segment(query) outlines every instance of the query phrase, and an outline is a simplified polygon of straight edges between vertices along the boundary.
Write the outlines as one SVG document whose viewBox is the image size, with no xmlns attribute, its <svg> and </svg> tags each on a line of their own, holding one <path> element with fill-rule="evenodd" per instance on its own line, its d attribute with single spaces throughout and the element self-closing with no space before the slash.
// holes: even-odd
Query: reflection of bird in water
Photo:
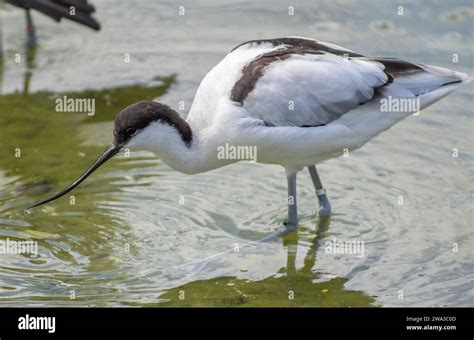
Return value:
<svg viewBox="0 0 474 340">
<path fill-rule="evenodd" d="M 255 148 L 258 153 L 256 162 L 281 165 L 286 169 L 288 188 L 288 223 L 283 227 L 284 232 L 296 230 L 298 224 L 296 198 L 296 175 L 301 169 L 308 168 L 320 203 L 320 215 L 329 215 L 331 208 L 317 172 L 315 164 L 358 148 L 402 119 L 430 105 L 453 91 L 467 78 L 466 74 L 423 64 L 417 64 L 394 58 L 370 58 L 336 45 L 306 38 L 290 37 L 246 42 L 236 47 L 205 76 L 198 89 L 193 104 L 186 120 L 168 106 L 154 102 L 139 102 L 124 109 L 116 117 L 113 143 L 97 161 L 78 179 L 60 193 L 33 206 L 37 206 L 55 200 L 73 189 L 110 158 L 124 148 L 152 151 L 164 162 L 174 169 L 189 175 L 212 170 L 243 159 L 235 156 L 217 157 L 222 146 Z"/>
<path fill-rule="evenodd" d="M 320 245 L 319 246 L 319 241 L 325 238 L 329 227 L 330 219 L 330 215 L 324 216 L 320 216 L 319 220 L 316 226 L 317 231 L 315 237 L 311 241 L 306 255 L 304 259 L 303 267 L 297 271 L 296 266 L 296 261 L 298 246 L 298 233 L 288 233 L 284 235 L 283 240 L 284 245 L 287 247 L 287 264 L 286 268 L 289 279 L 293 274 L 300 273 L 308 276 L 312 276 L 312 269 L 316 262 L 316 254 Z"/>
<path fill-rule="evenodd" d="M 94 6 L 90 5 L 87 0 L 6 0 L 8 3 L 26 10 L 27 30 L 27 46 L 32 47 L 36 46 L 36 30 L 31 17 L 30 9 L 32 9 L 42 13 L 50 17 L 59 22 L 63 18 L 71 20 L 96 30 L 100 30 L 100 25 L 91 15 L 95 10 Z"/>
<path fill-rule="evenodd" d="M 172 273 L 180 273 L 176 277 L 183 275 L 181 280 L 188 283 L 168 290 L 160 296 L 161 301 L 158 305 L 173 306 L 240 306 L 244 307 L 257 306 L 309 306 L 340 307 L 373 306 L 376 302 L 373 297 L 367 295 L 362 292 L 348 289 L 344 286 L 348 279 L 321 270 L 317 263 L 317 257 L 324 257 L 329 256 L 320 250 L 327 235 L 327 218 L 321 218 L 318 227 L 318 231 L 315 236 L 310 233 L 305 235 L 294 232 L 283 235 L 283 243 L 287 250 L 287 259 L 286 266 L 282 266 L 273 274 L 264 278 L 250 278 L 244 274 L 236 275 L 227 259 L 233 255 L 244 258 L 248 255 L 265 253 L 269 244 L 259 242 L 247 244 L 243 242 L 238 253 L 231 250 L 197 261 L 193 261 L 184 265 L 177 271 L 175 265 Z M 303 263 L 297 263 L 297 257 L 301 260 L 302 256 L 297 256 L 298 251 L 304 258 Z M 214 275 L 216 268 L 220 268 L 218 278 Z M 186 300 L 182 295 L 182 291 L 186 292 Z M 201 294 L 204 288 L 207 294 Z M 302 253 L 306 248 L 306 254 Z M 228 272 L 223 268 L 229 268 Z"/>
</svg>

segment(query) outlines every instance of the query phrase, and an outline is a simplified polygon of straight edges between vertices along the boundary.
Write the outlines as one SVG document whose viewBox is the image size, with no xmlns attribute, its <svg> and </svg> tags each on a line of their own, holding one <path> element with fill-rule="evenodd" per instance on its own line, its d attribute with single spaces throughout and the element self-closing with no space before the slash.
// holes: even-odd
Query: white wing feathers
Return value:
<svg viewBox="0 0 474 340">
<path fill-rule="evenodd" d="M 375 88 L 379 87 L 387 83 L 389 77 L 383 72 L 384 66 L 380 63 L 366 59 L 348 59 L 340 56 L 329 54 L 295 54 L 287 59 L 273 62 L 267 66 L 263 75 L 258 81 L 243 103 L 244 108 L 252 115 L 263 120 L 266 124 L 276 126 L 314 126 L 327 124 L 349 111 L 370 100 L 374 97 Z"/>
<path fill-rule="evenodd" d="M 238 46 L 229 54 L 244 62 L 240 77 L 236 82 L 231 92 L 231 100 L 240 103 L 252 117 L 259 119 L 269 126 L 313 126 L 324 125 L 339 119 L 345 114 L 370 101 L 390 96 L 398 98 L 412 98 L 438 92 L 441 87 L 464 81 L 467 76 L 461 73 L 428 65 L 418 64 L 395 58 L 369 58 L 337 45 L 301 37 L 288 37 L 284 38 L 251 41 Z M 441 95 L 433 95 L 433 99 L 427 102 L 431 103 L 439 99 Z M 249 60 L 248 56 L 252 51 L 256 52 Z M 456 87 L 451 86 L 450 91 Z"/>
</svg>

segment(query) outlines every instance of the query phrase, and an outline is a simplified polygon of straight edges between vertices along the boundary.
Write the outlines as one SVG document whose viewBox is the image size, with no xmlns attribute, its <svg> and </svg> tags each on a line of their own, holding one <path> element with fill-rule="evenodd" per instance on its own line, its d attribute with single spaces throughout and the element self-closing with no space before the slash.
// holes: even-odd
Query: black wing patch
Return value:
<svg viewBox="0 0 474 340">
<path fill-rule="evenodd" d="M 231 92 L 231 100 L 237 102 L 243 103 L 248 94 L 254 89 L 258 81 L 263 75 L 267 66 L 274 62 L 286 60 L 293 55 L 298 54 L 320 54 L 329 53 L 341 56 L 354 57 L 363 57 L 362 55 L 349 51 L 332 48 L 313 40 L 297 38 L 279 38 L 277 39 L 255 40 L 242 43 L 232 50 L 233 51 L 246 44 L 254 44 L 270 43 L 275 46 L 282 46 L 281 49 L 264 54 L 257 57 L 244 67 L 240 78 L 235 84 Z"/>
<path fill-rule="evenodd" d="M 235 47 L 232 51 L 247 44 L 258 44 L 269 43 L 275 46 L 282 46 L 282 49 L 264 54 L 257 57 L 244 67 L 241 78 L 235 84 L 231 92 L 231 100 L 242 103 L 248 95 L 255 87 L 258 81 L 263 75 L 267 66 L 274 62 L 285 60 L 295 54 L 321 54 L 328 53 L 349 58 L 366 58 L 364 55 L 342 49 L 337 49 L 326 45 L 315 40 L 296 38 L 278 38 L 276 39 L 267 39 L 247 41 Z M 382 86 L 392 83 L 394 78 L 420 72 L 426 72 L 421 66 L 401 59 L 380 57 L 382 58 L 367 58 L 369 60 L 382 63 L 385 67 L 384 72 L 388 78 L 387 83 Z"/>
</svg>

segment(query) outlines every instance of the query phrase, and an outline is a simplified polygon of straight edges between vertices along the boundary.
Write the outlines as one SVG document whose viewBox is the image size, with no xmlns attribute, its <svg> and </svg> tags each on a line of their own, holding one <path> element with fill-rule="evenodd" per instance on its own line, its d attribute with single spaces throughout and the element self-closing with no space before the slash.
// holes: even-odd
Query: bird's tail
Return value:
<svg viewBox="0 0 474 340">
<path fill-rule="evenodd" d="M 356 119 L 348 120 L 354 123 L 345 124 L 352 130 L 354 137 L 354 143 L 358 148 L 375 136 L 386 130 L 409 115 L 414 114 L 425 108 L 444 97 L 469 80 L 466 74 L 433 66 L 408 63 L 398 59 L 383 59 L 385 71 L 389 77 L 389 83 L 377 89 L 376 97 L 368 105 L 362 105 L 346 115 L 356 116 Z"/>
<path fill-rule="evenodd" d="M 418 95 L 420 99 L 420 105 L 422 110 L 452 92 L 463 84 L 470 81 L 467 74 L 447 69 L 429 65 L 425 65 L 425 71 L 429 75 L 426 80 L 426 84 L 423 88 L 424 83 L 420 84 L 419 90 L 421 91 Z"/>
<path fill-rule="evenodd" d="M 397 98 L 418 98 L 420 105 L 419 109 L 424 109 L 453 91 L 464 83 L 468 82 L 468 77 L 466 74 L 443 68 L 430 65 L 412 63 L 397 59 L 383 58 L 377 60 L 385 65 L 385 71 L 391 79 L 385 88 L 380 88 L 382 95 L 386 96 L 390 95 Z"/>
</svg>

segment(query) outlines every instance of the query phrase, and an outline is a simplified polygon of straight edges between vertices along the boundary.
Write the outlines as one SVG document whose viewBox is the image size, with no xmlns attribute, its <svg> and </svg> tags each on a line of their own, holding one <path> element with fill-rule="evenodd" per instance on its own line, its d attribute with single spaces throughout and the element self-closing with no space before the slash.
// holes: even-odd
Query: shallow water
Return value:
<svg viewBox="0 0 474 340">
<path fill-rule="evenodd" d="M 40 40 L 39 48 L 27 57 L 24 45 L 24 13 L 10 6 L 0 6 L 3 34 L 3 78 L 0 102 L 0 238 L 38 241 L 38 258 L 30 255 L 0 255 L 0 305 L 182 306 L 474 306 L 474 245 L 472 213 L 473 181 L 472 84 L 467 85 L 421 113 L 405 120 L 348 157 L 335 159 L 318 166 L 335 211 L 328 227 L 320 220 L 321 233 L 315 236 L 317 203 L 307 172 L 298 177 L 300 233 L 267 243 L 254 242 L 277 229 L 286 216 L 286 183 L 283 168 L 244 162 L 192 177 L 174 172 L 147 152 L 116 157 L 73 192 L 75 204 L 67 197 L 26 214 L 26 206 L 59 190 L 76 178 L 110 143 L 113 117 L 123 107 L 138 100 L 155 99 L 169 104 L 185 116 L 200 80 L 232 47 L 245 40 L 288 35 L 308 36 L 336 43 L 368 55 L 395 56 L 473 74 L 473 7 L 470 1 L 403 1 L 403 15 L 398 15 L 398 4 L 390 1 L 349 1 L 295 2 L 295 16 L 289 16 L 287 2 L 225 3 L 214 1 L 182 1 L 186 15 L 178 16 L 178 6 L 170 2 L 97 0 L 97 16 L 103 28 L 99 34 L 69 22 L 56 23 L 38 14 L 34 16 Z M 60 96 L 96 98 L 96 115 L 54 112 L 54 99 Z M 364 256 L 327 254 L 324 243 L 334 239 L 364 241 Z M 131 53 L 131 63 L 123 63 L 124 53 Z M 16 52 L 23 57 L 19 64 L 14 61 Z M 453 53 L 457 53 L 460 61 L 452 63 Z M 452 157 L 454 147 L 459 151 L 458 157 Z"/>
</svg>

